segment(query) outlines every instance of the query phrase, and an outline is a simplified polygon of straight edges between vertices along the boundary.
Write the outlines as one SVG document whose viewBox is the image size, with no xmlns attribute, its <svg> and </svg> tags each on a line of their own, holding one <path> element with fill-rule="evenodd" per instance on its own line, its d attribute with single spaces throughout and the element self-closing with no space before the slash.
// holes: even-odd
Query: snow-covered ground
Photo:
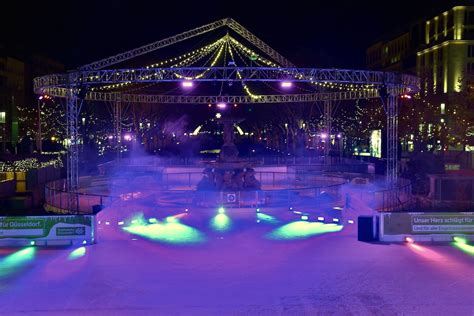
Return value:
<svg viewBox="0 0 474 316">
<path fill-rule="evenodd" d="M 448 244 L 440 245 L 374 244 L 357 241 L 357 222 L 349 225 L 348 220 L 358 218 L 355 210 L 349 210 L 344 216 L 344 226 L 319 224 L 303 222 L 287 210 L 261 210 L 262 215 L 257 215 L 254 210 L 225 210 L 224 214 L 218 214 L 218 210 L 177 210 L 173 212 L 157 211 L 143 207 L 122 207 L 118 205 L 99 213 L 98 244 L 84 248 L 34 249 L 0 249 L 0 315 L 283 315 L 474 315 L 474 257 Z"/>
</svg>

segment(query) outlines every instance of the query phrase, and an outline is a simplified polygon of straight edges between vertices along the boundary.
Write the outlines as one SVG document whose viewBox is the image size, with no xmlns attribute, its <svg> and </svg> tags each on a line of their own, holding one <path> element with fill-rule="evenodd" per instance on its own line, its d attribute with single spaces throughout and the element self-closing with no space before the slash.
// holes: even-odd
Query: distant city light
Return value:
<svg viewBox="0 0 474 316">
<path fill-rule="evenodd" d="M 337 138 L 341 138 L 342 136 L 343 135 L 339 133 L 338 135 L 337 133 Z"/>
<path fill-rule="evenodd" d="M 217 107 L 220 109 L 225 109 L 227 106 L 227 104 L 223 102 L 221 102 L 217 104 Z"/>
<path fill-rule="evenodd" d="M 182 83 L 182 87 L 187 88 L 192 88 L 193 86 L 193 82 L 189 80 L 184 81 Z"/>
<path fill-rule="evenodd" d="M 293 84 L 292 82 L 288 81 L 285 81 L 281 82 L 281 87 L 284 88 L 291 88 Z"/>
</svg>

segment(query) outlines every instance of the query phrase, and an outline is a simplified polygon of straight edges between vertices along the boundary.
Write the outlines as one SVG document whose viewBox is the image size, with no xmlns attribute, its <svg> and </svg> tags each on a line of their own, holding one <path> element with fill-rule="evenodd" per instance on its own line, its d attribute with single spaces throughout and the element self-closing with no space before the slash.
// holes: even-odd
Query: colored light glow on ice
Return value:
<svg viewBox="0 0 474 316">
<path fill-rule="evenodd" d="M 139 215 L 132 220 L 132 225 L 121 228 L 127 232 L 151 240 L 171 244 L 192 244 L 201 243 L 206 240 L 205 235 L 198 230 L 190 226 L 179 223 L 179 220 L 159 222 L 151 224 L 146 221 L 143 217 L 143 215 Z"/>
<path fill-rule="evenodd" d="M 36 251 L 36 247 L 28 247 L 18 251 L 0 260 L 0 278 L 7 277 L 19 271 L 34 259 Z"/>
<path fill-rule="evenodd" d="M 86 252 L 86 247 L 81 247 L 74 250 L 69 254 L 68 259 L 69 260 L 76 260 L 84 256 L 85 256 Z"/>
<path fill-rule="evenodd" d="M 213 230 L 221 232 L 228 231 L 231 227 L 231 221 L 229 217 L 225 214 L 221 213 L 214 216 L 211 220 L 210 225 Z"/>
<path fill-rule="evenodd" d="M 271 224 L 278 224 L 279 222 L 279 220 L 273 216 L 263 213 L 259 213 L 261 212 L 257 213 L 257 222 L 263 222 Z"/>
<path fill-rule="evenodd" d="M 455 247 L 470 255 L 474 256 L 474 246 L 468 244 L 466 239 L 459 237 L 454 237 L 455 242 L 453 244 Z"/>
<path fill-rule="evenodd" d="M 338 232 L 343 229 L 343 225 L 330 224 L 326 224 L 315 222 L 299 221 L 289 223 L 277 228 L 265 236 L 269 239 L 280 240 L 289 240 L 306 239 L 314 236 L 323 234 L 328 233 Z"/>
</svg>

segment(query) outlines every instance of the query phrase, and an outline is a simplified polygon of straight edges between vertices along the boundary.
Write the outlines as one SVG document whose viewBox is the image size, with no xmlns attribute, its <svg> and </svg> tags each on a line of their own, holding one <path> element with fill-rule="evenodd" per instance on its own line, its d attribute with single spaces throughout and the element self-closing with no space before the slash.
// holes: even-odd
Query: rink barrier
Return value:
<svg viewBox="0 0 474 316">
<path fill-rule="evenodd" d="M 380 218 L 380 241 L 385 242 L 404 242 L 410 237 L 413 241 L 426 242 L 448 242 L 452 241 L 454 237 L 461 237 L 467 240 L 474 241 L 474 212 L 386 212 L 379 214 Z"/>
<path fill-rule="evenodd" d="M 95 244 L 96 240 L 96 232 L 95 215 L 56 215 L 54 216 L 12 216 L 0 217 L 0 247 L 48 246 L 60 246 L 83 245 Z"/>
</svg>

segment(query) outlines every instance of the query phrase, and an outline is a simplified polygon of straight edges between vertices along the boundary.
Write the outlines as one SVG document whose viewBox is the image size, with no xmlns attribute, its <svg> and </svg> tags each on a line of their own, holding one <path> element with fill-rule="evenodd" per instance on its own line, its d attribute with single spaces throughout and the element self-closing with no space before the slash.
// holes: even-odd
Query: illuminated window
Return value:
<svg viewBox="0 0 474 316">
<path fill-rule="evenodd" d="M 445 107 L 446 107 L 445 103 L 441 103 L 440 107 L 441 115 L 444 115 L 445 113 Z"/>
</svg>

